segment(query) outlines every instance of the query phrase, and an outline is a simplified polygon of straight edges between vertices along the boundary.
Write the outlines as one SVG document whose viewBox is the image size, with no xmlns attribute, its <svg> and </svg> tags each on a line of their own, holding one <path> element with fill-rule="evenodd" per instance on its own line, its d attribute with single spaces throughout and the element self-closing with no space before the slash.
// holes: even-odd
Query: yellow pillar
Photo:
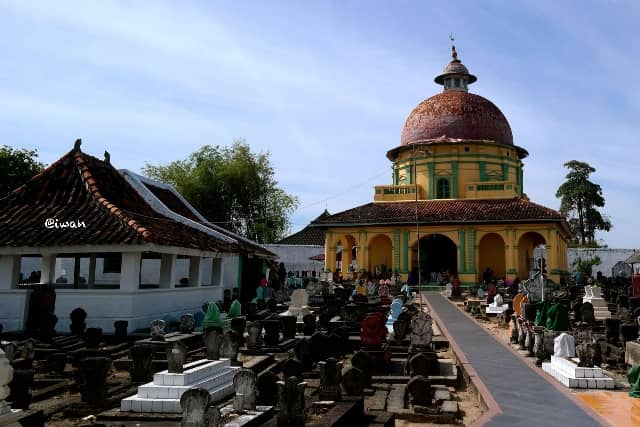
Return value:
<svg viewBox="0 0 640 427">
<path fill-rule="evenodd" d="M 328 271 L 334 272 L 336 267 L 336 248 L 332 232 L 326 233 L 325 250 L 325 269 L 330 270 Z"/>
</svg>

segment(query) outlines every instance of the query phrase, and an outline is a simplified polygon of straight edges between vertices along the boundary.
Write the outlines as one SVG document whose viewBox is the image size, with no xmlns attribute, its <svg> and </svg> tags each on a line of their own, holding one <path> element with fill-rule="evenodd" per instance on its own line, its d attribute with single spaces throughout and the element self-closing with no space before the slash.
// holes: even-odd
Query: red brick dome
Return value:
<svg viewBox="0 0 640 427">
<path fill-rule="evenodd" d="M 478 95 L 458 90 L 445 90 L 445 91 L 429 98 L 420 103 L 410 114 L 405 123 L 401 137 L 401 145 L 406 145 L 416 142 L 427 142 L 434 140 L 491 140 L 502 145 L 513 145 L 513 137 L 509 123 L 501 111 L 490 101 Z"/>
</svg>

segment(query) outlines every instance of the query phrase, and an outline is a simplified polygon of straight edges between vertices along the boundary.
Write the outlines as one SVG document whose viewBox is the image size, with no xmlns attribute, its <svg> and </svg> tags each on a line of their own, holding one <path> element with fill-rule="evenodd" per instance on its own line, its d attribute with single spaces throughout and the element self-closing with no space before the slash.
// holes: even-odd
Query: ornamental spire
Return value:
<svg viewBox="0 0 640 427">
<path fill-rule="evenodd" d="M 444 69 L 442 74 L 433 79 L 436 83 L 444 86 L 444 91 L 459 91 L 468 92 L 467 86 L 478 80 L 475 76 L 469 73 L 468 69 L 462 63 L 458 58 L 458 56 L 454 42 L 453 34 L 449 33 L 449 37 L 451 42 L 451 54 L 452 60 Z"/>
</svg>

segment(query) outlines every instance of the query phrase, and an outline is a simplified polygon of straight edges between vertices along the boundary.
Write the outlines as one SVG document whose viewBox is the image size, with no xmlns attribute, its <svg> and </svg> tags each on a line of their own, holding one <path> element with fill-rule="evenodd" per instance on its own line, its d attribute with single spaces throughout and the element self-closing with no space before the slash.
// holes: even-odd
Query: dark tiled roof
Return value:
<svg viewBox="0 0 640 427">
<path fill-rule="evenodd" d="M 518 223 L 553 222 L 565 224 L 563 217 L 559 212 L 531 202 L 523 198 L 474 200 L 431 200 L 418 202 L 418 219 L 421 224 L 485 223 Z M 311 225 L 320 227 L 337 226 L 388 224 L 403 224 L 416 222 L 416 202 L 383 202 L 381 203 L 371 203 L 357 207 L 314 221 Z"/>
<path fill-rule="evenodd" d="M 72 150 L 27 183 L 0 200 L 0 246 L 23 246 L 30 247 L 99 244 L 139 244 L 150 243 L 219 252 L 247 252 L 261 256 L 275 256 L 261 246 L 245 239 L 230 239 L 218 238 L 203 230 L 182 221 L 164 215 L 155 210 L 129 182 L 111 165 L 80 151 Z M 174 195 L 163 191 L 163 201 L 169 201 L 169 209 L 176 209 L 178 215 L 189 212 L 191 220 L 196 216 Z M 47 218 L 55 218 L 61 221 L 81 221 L 87 226 L 73 229 L 50 228 L 44 227 Z M 206 223 L 200 225 L 219 231 L 216 227 Z M 229 238 L 232 233 L 224 232 Z"/>
<path fill-rule="evenodd" d="M 324 246 L 325 242 L 325 231 L 319 228 L 308 225 L 301 230 L 291 235 L 286 237 L 276 244 L 291 245 L 307 245 Z M 317 221 L 320 221 L 330 216 L 329 212 L 326 210 L 319 216 L 311 221 L 311 225 Z"/>
</svg>

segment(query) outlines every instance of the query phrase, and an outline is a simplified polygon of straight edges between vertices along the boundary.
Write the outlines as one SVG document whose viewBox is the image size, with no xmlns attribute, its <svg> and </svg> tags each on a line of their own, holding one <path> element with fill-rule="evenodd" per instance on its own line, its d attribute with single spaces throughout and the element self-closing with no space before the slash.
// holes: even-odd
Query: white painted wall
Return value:
<svg viewBox="0 0 640 427">
<path fill-rule="evenodd" d="M 13 289 L 9 290 L 0 290 L 0 322 L 3 325 L 4 331 L 13 331 L 23 329 L 23 325 L 25 320 L 26 297 L 27 291 L 19 289 Z"/>
<path fill-rule="evenodd" d="M 309 275 L 315 270 L 317 274 L 324 270 L 323 269 L 324 263 L 320 261 L 313 261 L 308 258 L 320 254 L 324 254 L 324 246 L 308 245 L 284 245 L 271 244 L 267 245 L 264 245 L 266 249 L 277 254 L 279 259 L 276 261 L 283 262 L 287 271 L 307 271 Z"/>
<path fill-rule="evenodd" d="M 632 255 L 635 251 L 634 249 L 620 249 L 598 248 L 594 249 L 578 248 L 568 248 L 568 258 L 569 270 L 573 272 L 574 270 L 572 264 L 576 258 L 591 259 L 597 256 L 601 259 L 601 264 L 593 267 L 593 277 L 597 276 L 598 271 L 602 272 L 604 277 L 611 277 L 612 273 L 612 269 L 617 262 L 625 260 Z"/>
</svg>

